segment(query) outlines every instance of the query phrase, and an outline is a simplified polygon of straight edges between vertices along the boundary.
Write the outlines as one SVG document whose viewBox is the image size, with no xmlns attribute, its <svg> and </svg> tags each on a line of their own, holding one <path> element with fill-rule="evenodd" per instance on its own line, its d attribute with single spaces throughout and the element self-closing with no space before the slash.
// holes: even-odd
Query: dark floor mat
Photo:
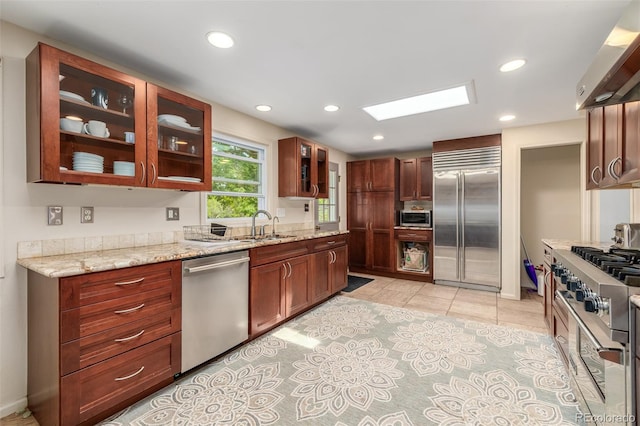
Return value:
<svg viewBox="0 0 640 426">
<path fill-rule="evenodd" d="M 341 291 L 348 292 L 350 292 L 372 281 L 373 281 L 373 279 L 361 277 L 350 275 L 348 275 L 348 284 L 346 288 Z"/>
</svg>

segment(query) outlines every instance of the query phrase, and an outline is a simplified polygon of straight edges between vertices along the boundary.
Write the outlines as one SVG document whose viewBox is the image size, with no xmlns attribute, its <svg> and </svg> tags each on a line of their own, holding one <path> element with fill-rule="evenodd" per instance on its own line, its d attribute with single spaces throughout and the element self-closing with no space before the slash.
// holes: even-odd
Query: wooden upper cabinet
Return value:
<svg viewBox="0 0 640 426">
<path fill-rule="evenodd" d="M 119 185 L 128 186 L 173 188 L 183 190 L 206 190 L 210 188 L 210 148 L 205 149 L 205 143 L 210 144 L 211 128 L 211 109 L 209 105 L 199 103 L 200 116 L 187 112 L 194 108 L 194 100 L 177 94 L 173 97 L 176 107 L 165 108 L 160 98 L 149 96 L 147 83 L 140 79 L 47 45 L 40 43 L 26 59 L 27 141 L 27 181 L 34 182 Z M 151 117 L 146 114 L 150 111 L 173 114 L 177 124 L 174 134 L 177 148 L 172 155 L 182 161 L 168 160 L 168 155 L 159 154 L 157 138 L 150 140 L 149 133 L 158 134 L 157 114 Z M 171 177 L 166 185 L 159 182 L 158 177 Z M 197 156 L 201 168 L 192 168 Z"/>
<path fill-rule="evenodd" d="M 161 87 L 147 83 L 147 142 L 148 146 L 147 167 L 147 180 L 149 186 L 164 188 L 187 189 L 198 191 L 210 191 L 212 178 L 211 143 L 211 106 L 205 103 Z"/>
<path fill-rule="evenodd" d="M 402 201 L 415 200 L 417 196 L 417 159 L 404 159 L 400 160 L 399 194 L 399 199 Z"/>
<path fill-rule="evenodd" d="M 640 101 L 625 103 L 624 106 L 623 138 L 620 145 L 621 152 L 610 168 L 619 179 L 618 182 L 624 184 L 640 180 Z"/>
<path fill-rule="evenodd" d="M 347 186 L 348 192 L 390 191 L 395 191 L 399 181 L 399 160 L 395 158 L 382 158 L 378 159 L 347 162 Z"/>
<path fill-rule="evenodd" d="M 587 154 L 587 189 L 606 188 L 630 188 L 632 183 L 640 181 L 640 103 L 639 101 L 590 109 L 587 114 L 588 145 Z"/>
<path fill-rule="evenodd" d="M 433 180 L 432 173 L 432 158 L 429 156 L 415 159 L 408 159 L 400 160 L 399 197 L 400 201 L 423 200 L 432 200 L 432 184 Z"/>
<path fill-rule="evenodd" d="M 586 176 L 587 180 L 587 189 L 591 189 L 598 188 L 603 177 L 603 153 L 604 131 L 604 107 L 592 108 L 587 113 L 587 166 L 588 168 Z"/>
<path fill-rule="evenodd" d="M 281 197 L 328 198 L 329 182 L 329 156 L 328 149 L 308 140 L 296 137 L 278 140 L 278 194 Z"/>
</svg>

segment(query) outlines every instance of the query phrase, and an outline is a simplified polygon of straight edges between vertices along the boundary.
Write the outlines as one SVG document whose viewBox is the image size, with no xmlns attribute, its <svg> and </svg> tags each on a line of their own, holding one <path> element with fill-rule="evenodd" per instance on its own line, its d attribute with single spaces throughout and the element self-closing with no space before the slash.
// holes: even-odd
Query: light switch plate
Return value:
<svg viewBox="0 0 640 426">
<path fill-rule="evenodd" d="M 62 225 L 63 223 L 63 207 L 61 206 L 48 206 L 48 225 Z"/>
<path fill-rule="evenodd" d="M 179 220 L 179 208 L 177 207 L 167 207 L 166 210 L 166 220 L 169 221 L 175 221 Z"/>
<path fill-rule="evenodd" d="M 81 207 L 81 223 L 93 223 L 94 221 L 94 207 Z"/>
</svg>

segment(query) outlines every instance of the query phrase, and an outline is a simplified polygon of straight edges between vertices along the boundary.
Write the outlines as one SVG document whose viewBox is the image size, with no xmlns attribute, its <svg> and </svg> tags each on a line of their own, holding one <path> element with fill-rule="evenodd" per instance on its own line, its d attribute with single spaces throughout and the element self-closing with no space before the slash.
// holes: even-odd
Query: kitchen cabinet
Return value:
<svg viewBox="0 0 640 426">
<path fill-rule="evenodd" d="M 181 346 L 181 262 L 175 261 L 62 278 L 49 278 L 30 271 L 28 278 L 28 395 L 30 407 L 39 423 L 67 425 L 93 424 L 172 382 L 175 375 L 180 372 Z"/>
<path fill-rule="evenodd" d="M 432 200 L 432 186 L 433 182 L 432 165 L 432 156 L 420 157 L 422 158 L 400 160 L 399 165 L 400 170 L 399 175 L 399 198 L 401 201 L 424 200 Z"/>
<path fill-rule="evenodd" d="M 337 235 L 330 237 L 316 238 L 308 240 L 257 247 L 250 250 L 250 283 L 249 330 L 250 338 L 254 338 L 281 323 L 303 312 L 346 287 L 347 265 L 346 266 L 347 235 Z"/>
<path fill-rule="evenodd" d="M 640 140 L 640 102 L 630 102 L 622 104 L 593 108 L 587 112 L 587 166 L 587 189 L 610 188 L 630 188 L 631 184 L 640 180 L 640 149 L 638 144 Z"/>
<path fill-rule="evenodd" d="M 313 251 L 315 252 L 312 263 L 312 291 L 311 295 L 313 303 L 321 301 L 347 287 L 347 235 L 338 235 L 340 236 L 322 238 L 314 241 Z"/>
<path fill-rule="evenodd" d="M 278 140 L 278 187 L 279 197 L 328 198 L 329 174 L 329 155 L 327 149 L 313 142 L 297 137 Z"/>
<path fill-rule="evenodd" d="M 544 285 L 543 292 L 543 303 L 544 319 L 549 331 L 553 331 L 553 304 L 555 287 L 553 279 L 553 273 L 550 266 L 554 263 L 553 259 L 552 248 L 543 243 L 544 256 L 543 269 L 543 282 L 537 285 Z"/>
<path fill-rule="evenodd" d="M 355 271 L 364 272 L 365 270 L 395 272 L 394 227 L 395 223 L 395 212 L 400 209 L 396 191 L 386 191 L 384 192 L 353 192 L 347 194 L 348 208 L 347 226 L 350 233 L 349 268 Z"/>
<path fill-rule="evenodd" d="M 207 148 L 211 138 L 211 109 L 209 105 L 161 88 L 129 75 L 41 43 L 27 56 L 27 128 L 27 182 L 119 185 L 126 186 L 171 188 L 185 190 L 208 190 L 211 182 L 211 150 Z M 186 120 L 167 126 L 158 124 L 158 114 L 171 114 Z M 174 136 L 173 151 L 158 146 L 158 135 Z M 106 123 L 106 131 L 93 135 L 82 129 L 85 122 L 90 133 L 95 124 L 90 122 Z"/>
<path fill-rule="evenodd" d="M 369 160 L 353 161 L 347 163 L 347 192 L 367 192 L 390 191 L 396 191 L 399 181 L 399 160 L 395 158 L 381 158 Z"/>
<path fill-rule="evenodd" d="M 395 229 L 395 236 L 396 267 L 395 271 L 399 276 L 421 281 L 431 282 L 433 275 L 433 244 L 432 229 Z M 423 267 L 417 268 L 415 264 L 407 264 L 406 258 L 408 250 L 412 256 L 418 255 L 420 251 L 424 251 L 423 258 L 413 263 L 418 263 Z M 411 258 L 412 261 L 417 259 Z"/>
</svg>

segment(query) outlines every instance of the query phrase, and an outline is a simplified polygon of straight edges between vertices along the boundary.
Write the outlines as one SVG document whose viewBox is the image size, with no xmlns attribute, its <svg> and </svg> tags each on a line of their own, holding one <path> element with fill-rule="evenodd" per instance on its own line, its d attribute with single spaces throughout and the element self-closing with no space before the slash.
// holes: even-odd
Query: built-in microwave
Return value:
<svg viewBox="0 0 640 426">
<path fill-rule="evenodd" d="M 432 210 L 401 210 L 399 220 L 400 226 L 421 227 L 432 228 Z"/>
</svg>

